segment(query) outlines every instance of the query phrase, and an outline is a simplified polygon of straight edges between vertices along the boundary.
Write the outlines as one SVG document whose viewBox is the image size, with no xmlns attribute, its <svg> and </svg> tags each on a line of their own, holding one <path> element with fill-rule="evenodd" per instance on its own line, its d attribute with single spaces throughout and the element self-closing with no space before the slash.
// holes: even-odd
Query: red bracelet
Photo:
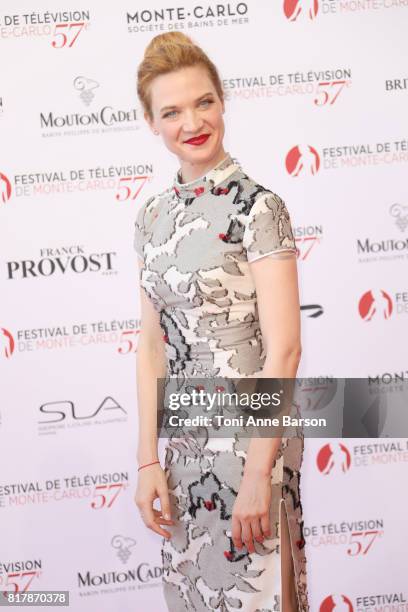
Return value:
<svg viewBox="0 0 408 612">
<path fill-rule="evenodd" d="M 150 463 L 146 464 L 145 464 L 139 467 L 138 470 L 138 471 L 143 468 L 157 463 L 160 463 L 160 460 L 157 460 Z"/>
</svg>

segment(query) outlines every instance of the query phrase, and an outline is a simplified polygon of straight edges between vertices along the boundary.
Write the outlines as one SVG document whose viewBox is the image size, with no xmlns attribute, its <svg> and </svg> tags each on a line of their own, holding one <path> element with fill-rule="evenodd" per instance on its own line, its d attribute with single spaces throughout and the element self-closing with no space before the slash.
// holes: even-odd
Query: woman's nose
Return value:
<svg viewBox="0 0 408 612">
<path fill-rule="evenodd" d="M 185 132 L 197 132 L 202 126 L 202 119 L 194 112 L 187 112 L 184 119 L 183 128 Z"/>
</svg>

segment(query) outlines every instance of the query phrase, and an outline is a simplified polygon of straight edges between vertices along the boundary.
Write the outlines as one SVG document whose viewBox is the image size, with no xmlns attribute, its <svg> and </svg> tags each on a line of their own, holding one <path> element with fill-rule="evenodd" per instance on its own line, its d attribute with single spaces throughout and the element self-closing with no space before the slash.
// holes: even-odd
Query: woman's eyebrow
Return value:
<svg viewBox="0 0 408 612">
<path fill-rule="evenodd" d="M 163 107 L 160 110 L 160 112 L 162 112 L 166 110 L 176 108 L 177 105 L 171 105 Z M 209 95 L 212 95 L 212 92 L 208 92 L 202 95 L 194 101 L 196 102 L 200 100 L 202 98 Z"/>
</svg>

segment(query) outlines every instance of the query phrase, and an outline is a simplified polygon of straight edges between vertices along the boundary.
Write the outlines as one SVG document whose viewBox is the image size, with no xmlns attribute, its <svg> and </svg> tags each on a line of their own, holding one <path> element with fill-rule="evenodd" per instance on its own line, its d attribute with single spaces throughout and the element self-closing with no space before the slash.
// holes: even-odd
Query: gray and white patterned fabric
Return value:
<svg viewBox="0 0 408 612">
<path fill-rule="evenodd" d="M 181 183 L 180 169 L 175 175 L 171 187 L 147 199 L 138 210 L 135 226 L 134 247 L 144 264 L 140 274 L 140 283 L 159 315 L 167 361 L 167 380 L 176 379 L 181 387 L 193 378 L 236 377 L 255 377 L 260 375 L 266 356 L 259 322 L 255 284 L 250 269 L 250 263 L 264 257 L 296 256 L 297 251 L 288 211 L 282 198 L 246 175 L 238 162 L 229 153 L 204 175 L 188 183 Z M 271 507 L 272 536 L 255 545 L 256 553 L 248 553 L 246 547 L 236 550 L 231 538 L 231 514 L 243 472 L 249 439 L 236 434 L 228 438 L 213 438 L 201 427 L 199 436 L 193 428 L 187 434 L 169 438 L 166 445 L 165 466 L 175 526 L 168 528 L 173 538 L 162 541 L 163 580 L 165 598 L 170 612 L 234 612 L 269 612 L 282 610 L 281 575 L 280 511 L 287 513 L 295 575 L 296 598 L 299 612 L 308 612 L 305 546 L 300 488 L 300 472 L 304 445 L 303 436 L 283 438 L 271 476 L 273 493 Z"/>
</svg>

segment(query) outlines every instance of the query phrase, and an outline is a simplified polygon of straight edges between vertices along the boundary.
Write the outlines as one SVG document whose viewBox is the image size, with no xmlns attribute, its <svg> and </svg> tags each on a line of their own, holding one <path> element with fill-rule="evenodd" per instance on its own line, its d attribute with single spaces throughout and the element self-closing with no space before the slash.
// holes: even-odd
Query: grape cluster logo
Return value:
<svg viewBox="0 0 408 612">
<path fill-rule="evenodd" d="M 292 148 L 286 155 L 285 165 L 288 173 L 293 177 L 298 177 L 301 172 L 313 175 L 313 176 L 318 172 L 320 165 L 320 158 L 318 153 L 314 147 L 306 144 L 301 144 Z"/>
<path fill-rule="evenodd" d="M 287 19 L 293 22 L 300 18 L 314 20 L 318 14 L 319 6 L 318 0 L 284 0 L 284 13 Z"/>
<path fill-rule="evenodd" d="M 361 318 L 365 321 L 371 321 L 374 316 L 386 319 L 389 319 L 393 310 L 393 304 L 390 296 L 384 290 L 378 289 L 372 289 L 363 294 L 359 302 L 358 308 Z"/>
<path fill-rule="evenodd" d="M 408 205 L 398 204 L 400 203 L 395 203 L 390 207 L 389 212 L 391 216 L 395 219 L 395 223 L 399 229 L 403 232 L 408 228 Z"/>
<path fill-rule="evenodd" d="M 127 563 L 132 553 L 132 548 L 136 545 L 136 541 L 132 538 L 119 535 L 117 535 L 112 538 L 111 544 L 113 548 L 117 550 L 117 555 L 120 560 L 125 564 Z"/>
<path fill-rule="evenodd" d="M 95 97 L 94 90 L 99 87 L 99 83 L 92 79 L 83 76 L 79 76 L 74 79 L 73 84 L 74 88 L 80 92 L 79 97 L 83 103 L 88 107 Z"/>
<path fill-rule="evenodd" d="M 325 475 L 336 473 L 345 473 L 350 469 L 351 463 L 351 456 L 347 447 L 342 443 L 332 442 L 324 445 L 319 451 L 316 458 L 317 466 L 320 472 Z"/>
</svg>

